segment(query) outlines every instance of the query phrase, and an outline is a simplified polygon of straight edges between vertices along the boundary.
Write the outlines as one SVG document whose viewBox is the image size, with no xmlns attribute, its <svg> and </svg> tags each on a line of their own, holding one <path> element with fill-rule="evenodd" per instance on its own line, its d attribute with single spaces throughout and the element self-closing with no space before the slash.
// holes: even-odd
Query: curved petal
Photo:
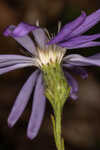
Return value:
<svg viewBox="0 0 100 150">
<path fill-rule="evenodd" d="M 29 36 L 27 34 L 31 31 L 35 30 L 37 27 L 34 27 L 34 26 L 22 23 L 21 23 L 17 26 L 12 25 L 5 29 L 7 30 L 4 31 L 4 35 L 7 36 L 11 36 L 13 38 L 27 50 L 31 53 L 34 54 L 36 54 L 36 51 L 35 46 L 33 42 Z"/>
<path fill-rule="evenodd" d="M 100 59 L 100 53 L 98 53 L 96 54 L 88 57 L 88 58 L 95 59 Z"/>
<path fill-rule="evenodd" d="M 33 34 L 34 36 L 36 41 L 38 44 L 40 48 L 44 48 L 45 44 L 47 43 L 48 39 L 44 31 L 42 31 L 44 30 L 40 28 L 35 30 L 34 29 Z"/>
<path fill-rule="evenodd" d="M 31 61 L 27 60 L 29 61 L 21 60 L 14 60 L 12 61 L 0 62 L 0 68 L 8 67 L 11 66 L 19 64 L 23 64 L 32 63 L 32 59 Z"/>
<path fill-rule="evenodd" d="M 86 18 L 84 22 L 70 34 L 68 38 L 72 38 L 72 37 L 80 35 L 87 31 L 95 25 L 100 21 L 100 9 L 99 9 L 95 12 L 94 12 L 88 16 Z"/>
<path fill-rule="evenodd" d="M 6 29 L 4 32 L 4 35 L 7 36 L 11 36 L 11 34 L 15 37 L 22 37 L 26 35 L 30 32 L 38 28 L 38 27 L 28 24 L 27 24 L 23 22 L 22 22 L 16 26 L 12 25 L 11 25 L 7 28 Z"/>
<path fill-rule="evenodd" d="M 40 126 L 42 122 L 44 114 L 45 108 L 45 102 L 46 102 L 45 100 L 44 91 L 42 83 L 42 75 L 41 73 L 38 79 L 37 84 L 35 89 L 34 98 L 32 109 L 32 111 L 29 122 L 27 132 L 27 136 L 31 139 L 35 138 L 37 135 L 40 128 Z"/>
<path fill-rule="evenodd" d="M 73 21 L 65 25 L 61 30 L 53 39 L 48 42 L 48 44 L 54 44 L 59 42 L 63 40 L 64 40 L 64 38 L 69 36 L 72 31 L 74 30 L 83 23 L 86 17 L 86 16 L 85 12 L 82 11 L 81 17 L 80 15 L 77 19 L 76 19 Z"/>
<path fill-rule="evenodd" d="M 88 75 L 87 71 L 83 68 L 81 67 L 68 64 L 63 64 L 63 67 L 67 68 L 73 72 L 74 73 L 78 74 L 79 75 L 84 79 L 85 79 L 89 76 Z"/>
<path fill-rule="evenodd" d="M 4 68 L 0 68 L 0 75 L 1 75 L 10 71 L 22 68 L 30 66 L 34 66 L 33 65 L 32 63 L 23 63 L 19 64 L 16 64 L 12 66 L 9 66 Z"/>
<path fill-rule="evenodd" d="M 3 54 L 1 54 L 0 57 L 0 64 L 1 62 L 10 61 L 23 61 L 21 60 L 25 61 L 29 61 L 33 58 L 26 56 L 21 55 L 17 55 L 13 54 L 15 55 L 11 54 L 7 54 L 9 55 Z"/>
<path fill-rule="evenodd" d="M 64 70 L 65 75 L 67 79 L 68 83 L 71 87 L 70 97 L 75 100 L 77 99 L 77 95 L 76 94 L 78 91 L 78 84 L 76 80 L 66 71 Z"/>
<path fill-rule="evenodd" d="M 99 52 L 98 59 L 95 58 L 95 54 L 93 58 L 93 56 L 89 57 L 84 57 L 80 55 L 76 54 L 69 55 L 64 58 L 64 61 L 69 64 L 71 64 L 75 66 L 88 66 L 93 65 L 100 66 L 100 57 L 99 59 L 100 54 Z M 97 53 L 96 56 L 97 58 Z"/>
<path fill-rule="evenodd" d="M 100 46 L 100 42 L 95 42 L 91 41 L 86 43 L 76 45 L 72 45 L 72 42 L 70 45 L 70 42 L 68 42 L 57 44 L 60 46 L 65 48 L 66 46 L 67 49 L 71 49 L 84 48 L 89 47 Z"/>
<path fill-rule="evenodd" d="M 28 35 L 26 35 L 22 37 L 13 37 L 15 40 L 27 50 L 31 53 L 31 54 L 36 55 L 36 49 L 34 43 Z"/>
<path fill-rule="evenodd" d="M 86 35 L 75 37 L 71 39 L 66 42 L 66 41 L 61 43 L 61 45 L 66 47 L 67 46 L 72 46 L 73 47 L 78 45 L 81 46 L 79 45 L 84 44 L 93 40 L 97 40 L 95 39 L 100 38 L 100 34 L 95 34 L 93 35 L 87 35 L 86 37 Z"/>
<path fill-rule="evenodd" d="M 20 91 L 19 95 L 17 97 L 12 109 L 10 114 L 8 118 L 8 125 L 11 127 L 15 124 L 23 112 L 28 102 L 34 86 L 39 72 L 38 70 L 36 71 L 30 75 L 30 76 L 27 81 L 26 81 L 24 85 Z"/>
</svg>

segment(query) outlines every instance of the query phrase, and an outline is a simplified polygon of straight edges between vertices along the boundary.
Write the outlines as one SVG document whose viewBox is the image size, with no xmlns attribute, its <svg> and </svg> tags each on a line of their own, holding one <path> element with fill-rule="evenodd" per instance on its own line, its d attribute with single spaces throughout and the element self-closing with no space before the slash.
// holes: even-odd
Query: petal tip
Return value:
<svg viewBox="0 0 100 150">
<path fill-rule="evenodd" d="M 12 123 L 8 120 L 7 123 L 8 123 L 8 127 L 11 128 L 12 128 L 14 124 Z"/>
<path fill-rule="evenodd" d="M 27 137 L 31 140 L 33 140 L 36 136 L 37 135 L 30 131 L 27 132 Z"/>
<path fill-rule="evenodd" d="M 3 33 L 3 34 L 6 38 L 8 36 L 8 32 L 5 30 Z"/>
<path fill-rule="evenodd" d="M 13 25 L 8 25 L 10 26 L 6 27 L 3 33 L 3 35 L 7 37 L 7 36 L 11 36 L 12 33 L 15 28 L 15 26 Z"/>
<path fill-rule="evenodd" d="M 81 13 L 84 17 L 86 16 L 86 12 L 82 10 Z"/>
<path fill-rule="evenodd" d="M 13 120 L 12 116 L 9 116 L 7 121 L 9 129 L 10 128 L 12 128 L 15 124 L 16 123 L 14 119 Z"/>
<path fill-rule="evenodd" d="M 73 100 L 77 100 L 78 98 L 78 96 L 74 93 L 73 92 L 70 96 Z"/>
</svg>

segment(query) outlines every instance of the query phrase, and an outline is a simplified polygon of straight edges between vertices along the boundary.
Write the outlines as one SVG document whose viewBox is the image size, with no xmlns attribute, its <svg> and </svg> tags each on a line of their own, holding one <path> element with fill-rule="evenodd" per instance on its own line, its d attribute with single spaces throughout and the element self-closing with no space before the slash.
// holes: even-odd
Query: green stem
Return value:
<svg viewBox="0 0 100 150">
<path fill-rule="evenodd" d="M 56 145 L 58 150 L 62 150 L 62 144 L 61 131 L 61 110 L 59 106 L 59 104 L 55 112 L 55 128 L 56 140 L 55 138 L 56 142 Z"/>
</svg>

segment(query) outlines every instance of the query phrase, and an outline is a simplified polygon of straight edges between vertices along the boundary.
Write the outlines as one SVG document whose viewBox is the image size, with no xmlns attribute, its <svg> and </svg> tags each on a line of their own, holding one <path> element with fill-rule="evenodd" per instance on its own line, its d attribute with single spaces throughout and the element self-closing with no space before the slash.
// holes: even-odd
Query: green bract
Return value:
<svg viewBox="0 0 100 150">
<path fill-rule="evenodd" d="M 63 140 L 61 137 L 61 116 L 63 108 L 65 102 L 69 96 L 70 92 L 70 88 L 66 80 L 60 64 L 58 63 L 50 63 L 52 64 L 44 65 L 42 68 L 44 81 L 45 87 L 45 95 L 51 104 L 53 108 L 54 112 L 54 118 L 52 115 L 52 119 L 54 134 L 56 145 L 58 149 L 59 150 L 63 150 L 64 148 L 64 143 L 62 142 Z"/>
</svg>

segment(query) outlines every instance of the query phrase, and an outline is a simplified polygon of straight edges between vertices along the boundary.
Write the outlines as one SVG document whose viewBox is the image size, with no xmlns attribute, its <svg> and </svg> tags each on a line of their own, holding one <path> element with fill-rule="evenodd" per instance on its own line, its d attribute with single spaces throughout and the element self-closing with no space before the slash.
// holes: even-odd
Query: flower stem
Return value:
<svg viewBox="0 0 100 150">
<path fill-rule="evenodd" d="M 55 117 L 52 115 L 51 114 L 51 118 L 53 126 L 54 137 L 57 149 L 60 150 L 64 150 L 64 141 L 62 137 L 61 136 L 61 120 L 62 112 L 60 108 L 60 107 L 59 105 L 54 113 Z"/>
<path fill-rule="evenodd" d="M 55 126 L 56 140 L 55 138 L 56 142 L 56 145 L 58 150 L 62 150 L 62 144 L 61 131 L 61 109 L 59 108 L 59 104 L 55 112 Z"/>
</svg>

